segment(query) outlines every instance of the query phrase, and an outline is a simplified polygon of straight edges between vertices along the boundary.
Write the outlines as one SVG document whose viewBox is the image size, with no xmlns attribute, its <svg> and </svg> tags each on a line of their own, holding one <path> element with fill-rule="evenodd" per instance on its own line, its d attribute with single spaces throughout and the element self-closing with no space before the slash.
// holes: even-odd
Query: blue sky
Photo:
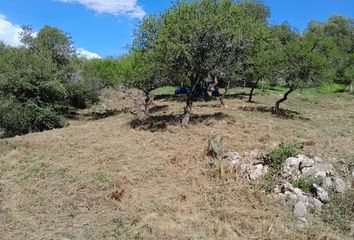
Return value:
<svg viewBox="0 0 354 240">
<path fill-rule="evenodd" d="M 126 47 L 132 40 L 132 32 L 137 25 L 140 18 L 146 14 L 159 13 L 171 5 L 171 0 L 56 0 L 0 0 L 0 40 L 4 41 L 15 46 L 19 45 L 18 38 L 19 25 L 28 24 L 33 26 L 36 32 L 45 24 L 57 27 L 71 34 L 73 40 L 76 48 L 81 49 L 81 52 L 89 57 L 106 56 L 116 56 L 126 52 Z M 308 22 L 313 19 L 321 21 L 325 21 L 331 14 L 339 14 L 354 17 L 354 0 L 264 0 L 264 3 L 271 8 L 271 14 L 270 23 L 274 24 L 286 21 L 292 26 L 300 30 L 305 29 Z"/>
</svg>

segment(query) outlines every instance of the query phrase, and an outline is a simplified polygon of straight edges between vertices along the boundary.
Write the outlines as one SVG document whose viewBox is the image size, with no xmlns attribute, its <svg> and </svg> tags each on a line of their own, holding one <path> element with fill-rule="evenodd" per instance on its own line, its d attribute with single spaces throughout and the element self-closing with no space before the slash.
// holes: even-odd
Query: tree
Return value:
<svg viewBox="0 0 354 240">
<path fill-rule="evenodd" d="M 274 107 L 272 108 L 272 112 L 279 115 L 280 104 L 287 100 L 289 94 L 301 87 L 308 86 L 309 84 L 316 85 L 330 78 L 332 72 L 327 60 L 324 56 L 313 50 L 317 40 L 310 37 L 302 37 L 298 36 L 295 40 L 291 41 L 287 44 L 285 46 L 280 57 L 280 61 L 279 69 L 282 77 L 288 90 L 281 99 L 277 100 Z"/>
<path fill-rule="evenodd" d="M 193 96 L 196 90 L 197 85 L 205 81 L 209 74 L 216 71 L 223 63 L 229 62 L 230 57 L 234 57 L 240 49 L 239 42 L 235 37 L 231 27 L 233 22 L 233 17 L 234 13 L 233 9 L 234 3 L 230 0 L 221 0 L 217 1 L 211 0 L 200 0 L 196 1 L 178 1 L 169 9 L 161 17 L 162 22 L 157 41 L 158 45 L 157 49 L 163 56 L 169 70 L 169 77 L 176 81 L 182 78 L 187 77 L 189 81 L 190 90 L 187 95 L 186 103 L 182 120 L 182 126 L 187 125 L 190 119 L 193 101 Z"/>
<path fill-rule="evenodd" d="M 144 18 L 139 27 L 134 33 L 135 37 L 130 53 L 120 60 L 124 63 L 123 70 L 123 84 L 128 87 L 135 88 L 143 92 L 144 96 L 143 104 L 144 106 L 144 114 L 149 115 L 149 106 L 152 102 L 153 99 L 150 93 L 155 89 L 160 87 L 168 81 L 165 75 L 165 64 L 161 61 L 161 57 L 158 56 L 158 51 L 156 51 L 157 46 L 156 41 L 156 36 L 160 28 L 160 20 L 154 16 L 149 16 Z"/>
</svg>

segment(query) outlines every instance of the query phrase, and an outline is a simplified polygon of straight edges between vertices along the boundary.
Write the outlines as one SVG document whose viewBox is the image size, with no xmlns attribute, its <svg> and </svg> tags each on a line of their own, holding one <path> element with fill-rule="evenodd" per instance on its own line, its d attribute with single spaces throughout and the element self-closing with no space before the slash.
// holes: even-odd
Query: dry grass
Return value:
<svg viewBox="0 0 354 240">
<path fill-rule="evenodd" d="M 282 205 L 236 175 L 232 170 L 220 175 L 217 169 L 207 168 L 205 150 L 209 139 L 218 134 L 223 137 L 227 146 L 245 156 L 254 148 L 265 152 L 282 142 L 296 140 L 306 142 L 305 153 L 324 157 L 330 161 L 350 161 L 354 155 L 353 143 L 354 139 L 354 99 L 346 95 L 335 95 L 318 98 L 293 97 L 283 106 L 299 113 L 287 118 L 276 118 L 266 111 L 278 96 L 266 94 L 257 96 L 255 100 L 262 103 L 249 104 L 239 99 L 227 99 L 228 109 L 221 109 L 217 101 L 196 103 L 193 110 L 197 117 L 188 129 L 181 129 L 174 118 L 162 116 L 175 116 L 182 112 L 183 103 L 177 99 L 159 99 L 156 104 L 162 106 L 150 121 L 163 122 L 163 128 L 156 127 L 151 131 L 138 128 L 132 129 L 130 125 L 134 117 L 128 113 L 122 113 L 116 116 L 96 121 L 76 120 L 67 128 L 29 135 L 0 141 L 0 239 L 192 239 L 344 239 L 341 235 L 316 220 L 308 228 L 301 231 L 293 227 L 292 219 Z M 106 104 L 119 110 L 129 107 L 129 101 L 116 94 L 110 94 Z"/>
</svg>

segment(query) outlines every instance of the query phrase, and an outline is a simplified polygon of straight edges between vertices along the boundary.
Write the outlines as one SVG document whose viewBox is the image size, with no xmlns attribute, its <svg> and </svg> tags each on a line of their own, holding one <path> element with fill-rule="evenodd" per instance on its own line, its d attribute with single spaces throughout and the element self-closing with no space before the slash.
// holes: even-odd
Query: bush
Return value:
<svg viewBox="0 0 354 240">
<path fill-rule="evenodd" d="M 64 127 L 66 124 L 65 119 L 52 110 L 50 107 L 42 108 L 35 104 L 30 102 L 30 103 L 25 104 L 26 116 L 27 114 L 30 124 L 29 132 L 36 131 L 41 131 Z"/>
<path fill-rule="evenodd" d="M 29 120 L 24 107 L 18 102 L 11 98 L 10 99 L 0 98 L 0 128 L 3 128 L 5 131 L 4 135 L 6 136 L 4 137 L 10 137 L 15 135 L 22 134 L 28 132 L 29 126 Z"/>
<path fill-rule="evenodd" d="M 287 158 L 297 156 L 301 151 L 303 147 L 302 144 L 296 143 L 291 143 L 289 144 L 280 144 L 277 148 L 273 149 L 270 153 L 265 156 L 265 163 L 271 168 L 278 171 L 282 169 L 283 164 Z"/>
<path fill-rule="evenodd" d="M 94 86 L 94 84 L 91 84 L 83 82 L 81 83 L 71 83 L 66 86 L 67 87 L 68 95 L 69 105 L 76 108 L 82 108 L 80 109 L 86 108 L 99 100 L 99 92 L 102 88 Z"/>
<path fill-rule="evenodd" d="M 293 181 L 292 184 L 295 187 L 299 188 L 305 192 L 310 194 L 313 187 L 314 183 L 315 184 L 319 186 L 322 186 L 323 184 L 323 178 L 319 177 L 310 177 L 304 178 L 302 177 L 297 180 Z"/>
<path fill-rule="evenodd" d="M 268 193 L 272 191 L 276 182 L 278 181 L 280 172 L 286 159 L 290 157 L 296 157 L 301 152 L 302 148 L 302 144 L 296 143 L 290 143 L 288 144 L 280 144 L 280 145 L 265 156 L 265 162 L 270 168 L 268 173 L 266 176 L 265 181 L 261 188 L 265 189 Z"/>
<path fill-rule="evenodd" d="M 1 98 L 0 111 L 0 128 L 3 128 L 5 131 L 4 136 L 7 137 L 24 134 L 35 131 L 41 131 L 64 127 L 65 125 L 65 119 L 49 108 L 44 108 L 40 107 L 33 102 L 21 103 L 12 97 L 8 98 L 10 99 Z"/>
</svg>

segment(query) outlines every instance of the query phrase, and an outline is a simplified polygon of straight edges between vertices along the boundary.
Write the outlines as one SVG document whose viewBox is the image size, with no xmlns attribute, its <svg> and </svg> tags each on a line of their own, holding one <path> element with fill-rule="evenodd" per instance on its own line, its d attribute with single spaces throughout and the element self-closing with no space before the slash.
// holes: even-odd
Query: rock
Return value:
<svg viewBox="0 0 354 240">
<path fill-rule="evenodd" d="M 222 138 L 219 135 L 215 137 L 210 141 L 208 148 L 208 155 L 209 155 L 215 158 L 221 158 L 222 155 L 224 150 L 224 146 Z"/>
<path fill-rule="evenodd" d="M 294 190 L 293 186 L 288 181 L 284 180 L 280 181 L 276 186 L 275 189 L 278 189 L 275 191 L 278 191 L 280 193 L 284 193 L 288 191 L 293 192 Z"/>
<path fill-rule="evenodd" d="M 324 178 L 335 175 L 335 172 L 333 166 L 330 164 L 323 163 L 319 163 L 315 162 L 315 163 L 312 167 L 308 168 L 304 168 L 301 173 L 305 176 L 314 177 L 320 177 Z"/>
<path fill-rule="evenodd" d="M 235 152 L 228 152 L 228 153 L 224 155 L 224 159 L 228 160 L 232 165 L 236 165 L 240 163 L 241 158 L 239 153 Z"/>
<path fill-rule="evenodd" d="M 312 185 L 314 186 L 312 186 L 315 193 L 318 199 L 323 203 L 328 203 L 330 199 L 329 198 L 328 192 L 322 188 L 315 184 Z"/>
<path fill-rule="evenodd" d="M 312 202 L 313 206 L 315 206 L 316 209 L 319 210 L 322 208 L 323 203 L 319 200 L 315 198 L 312 198 L 311 204 Z"/>
<path fill-rule="evenodd" d="M 344 181 L 340 178 L 338 177 L 334 177 L 333 180 L 334 186 L 334 190 L 338 193 L 344 193 L 346 189 L 346 185 Z"/>
<path fill-rule="evenodd" d="M 333 182 L 332 177 L 327 177 L 324 179 L 323 186 L 328 189 L 329 189 L 333 187 Z"/>
<path fill-rule="evenodd" d="M 295 217 L 298 219 L 304 219 L 307 214 L 308 213 L 306 204 L 302 201 L 299 201 L 295 203 L 293 212 Z"/>
<path fill-rule="evenodd" d="M 285 178 L 290 178 L 294 176 L 295 175 L 299 175 L 300 173 L 299 168 L 300 162 L 301 164 L 301 159 L 299 158 L 291 157 L 287 159 L 285 161 L 282 173 L 282 176 Z"/>
<path fill-rule="evenodd" d="M 240 168 L 241 172 L 242 173 L 246 175 L 247 175 L 248 178 L 253 181 L 257 180 L 264 176 L 268 171 L 268 167 L 261 164 L 255 164 L 257 165 L 249 164 L 242 164 Z"/>
<path fill-rule="evenodd" d="M 299 167 L 300 171 L 301 171 L 305 168 L 307 168 L 312 167 L 315 163 L 316 162 L 312 159 L 302 155 L 301 155 L 298 157 L 302 159 L 301 160 Z"/>
<path fill-rule="evenodd" d="M 252 165 L 249 170 L 249 178 L 252 180 L 256 180 L 262 177 L 266 174 L 267 170 L 268 170 L 267 167 L 266 167 L 261 164 L 257 164 L 259 165 Z"/>
</svg>

